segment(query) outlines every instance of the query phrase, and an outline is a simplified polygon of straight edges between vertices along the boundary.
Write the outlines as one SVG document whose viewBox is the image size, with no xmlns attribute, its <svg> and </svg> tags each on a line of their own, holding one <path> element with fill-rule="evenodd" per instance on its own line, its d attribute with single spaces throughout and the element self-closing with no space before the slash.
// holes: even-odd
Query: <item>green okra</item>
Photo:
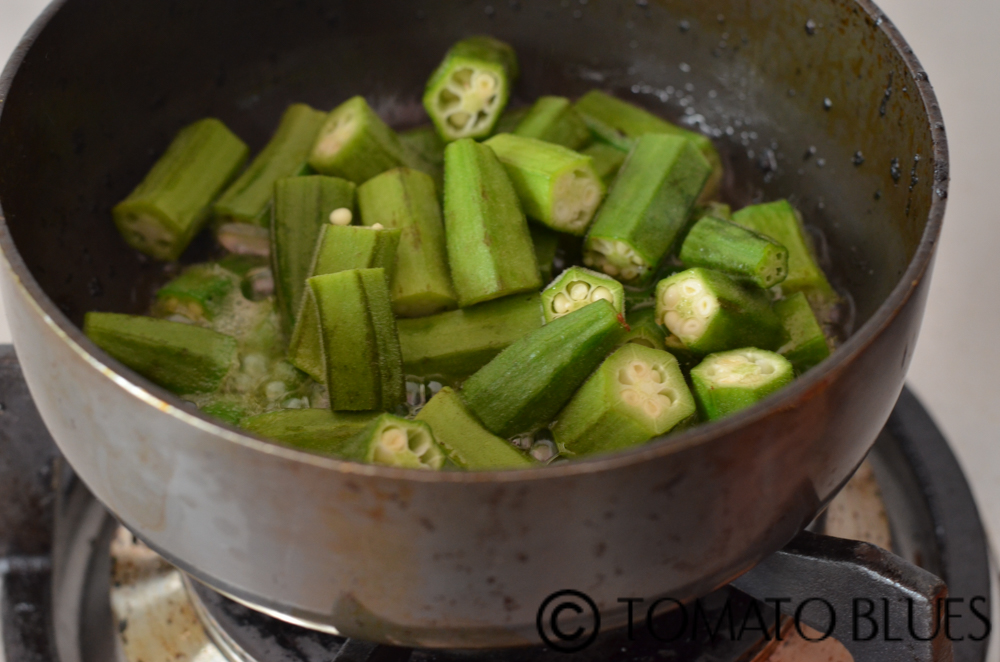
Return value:
<svg viewBox="0 0 1000 662">
<path fill-rule="evenodd" d="M 438 378 L 453 382 L 464 379 L 483 367 L 510 345 L 542 326 L 543 320 L 541 301 L 539 294 L 520 294 L 458 310 L 422 318 L 398 320 L 397 326 L 406 374 L 419 377 Z"/>
<path fill-rule="evenodd" d="M 508 102 L 513 84 L 519 73 L 516 52 L 507 44 L 489 36 L 477 36 L 462 40 L 453 45 L 427 83 L 423 102 L 426 110 L 444 140 L 449 142 L 465 138 L 484 138 L 491 135 Z"/>
<path fill-rule="evenodd" d="M 708 421 L 715 420 L 750 406 L 792 382 L 794 378 L 794 370 L 790 362 L 779 354 L 754 348 L 745 348 L 711 355 L 691 371 L 691 378 L 699 408 Z"/>
<path fill-rule="evenodd" d="M 688 267 L 703 267 L 723 272 L 739 279 L 751 282 L 766 290 L 783 282 L 788 276 L 788 252 L 785 247 L 769 238 L 735 223 L 710 216 L 703 216 L 689 231 L 679 253 L 680 260 Z"/>
<path fill-rule="evenodd" d="M 247 407 L 242 397 L 224 395 L 217 398 L 214 398 L 200 407 L 200 410 L 207 415 L 211 416 L 229 424 L 236 425 L 247 415 Z"/>
<path fill-rule="evenodd" d="M 664 329 L 664 349 L 673 355 L 678 361 L 683 370 L 687 373 L 702 360 L 703 355 L 699 354 L 685 346 L 683 342 L 676 336 Z"/>
<path fill-rule="evenodd" d="M 128 197 L 113 208 L 112 214 L 119 231 L 130 246 L 156 259 L 168 261 L 176 260 L 209 219 L 212 203 L 245 165 L 249 151 L 248 146 L 218 120 L 210 118 L 198 121 L 182 129 L 143 180 Z"/>
<path fill-rule="evenodd" d="M 272 200 L 275 182 L 279 179 L 307 174 L 309 170 L 307 161 L 317 135 L 327 115 L 304 104 L 294 104 L 286 110 L 273 137 L 245 171 L 226 190 L 212 208 L 216 223 L 250 223 L 267 227 L 270 221 L 269 208 Z"/>
<path fill-rule="evenodd" d="M 493 131 L 493 135 L 504 133 L 513 133 L 522 120 L 526 117 L 531 108 L 530 105 L 517 108 L 507 108 L 502 114 Z"/>
<path fill-rule="evenodd" d="M 517 449 L 511 443 L 488 432 L 466 407 L 457 393 L 449 387 L 444 387 L 422 408 L 415 420 L 429 424 L 436 439 L 450 460 L 460 468 L 477 471 L 530 468 L 538 464 L 529 455 Z"/>
<path fill-rule="evenodd" d="M 652 273 L 671 249 L 686 227 L 691 210 L 710 172 L 709 165 L 691 142 L 681 137 L 656 134 L 648 134 L 639 138 L 618 175 L 605 202 L 587 235 L 584 257 L 585 264 L 626 282 L 640 282 Z"/>
<path fill-rule="evenodd" d="M 405 168 L 398 168 L 386 172 L 368 181 L 358 188 L 358 202 L 362 221 L 367 227 L 379 224 L 385 227 L 402 231 L 397 257 L 397 273 L 391 284 L 392 303 L 395 314 L 402 317 L 420 317 L 455 308 L 457 300 L 449 272 L 445 233 L 440 204 L 432 178 L 425 173 Z"/>
<path fill-rule="evenodd" d="M 732 221 L 732 210 L 730 205 L 716 201 L 713 201 L 697 206 L 692 213 L 693 218 L 699 219 L 708 216 L 728 221 Z"/>
<path fill-rule="evenodd" d="M 512 134 L 500 134 L 484 143 L 494 151 L 506 170 L 527 216 L 558 231 L 580 236 L 584 235 L 606 192 L 603 183 L 592 168 L 590 158 L 562 146 Z"/>
<path fill-rule="evenodd" d="M 618 313 L 625 313 L 625 295 L 623 286 L 611 277 L 580 267 L 569 268 L 555 281 L 542 292 L 543 311 L 547 323 L 564 316 L 583 307 L 601 300 L 609 301 Z"/>
<path fill-rule="evenodd" d="M 543 283 L 552 281 L 555 260 L 557 255 L 560 243 L 560 234 L 546 227 L 537 224 L 529 223 L 529 227 L 540 275 Z"/>
<path fill-rule="evenodd" d="M 348 218 L 348 224 L 355 205 L 355 184 L 343 179 L 316 175 L 282 179 L 275 182 L 273 213 L 271 228 L 271 261 L 279 310 L 287 327 L 291 327 L 300 308 L 317 241 L 321 228 L 330 222 L 333 214 L 341 214 Z"/>
<path fill-rule="evenodd" d="M 398 134 L 403 143 L 427 162 L 438 167 L 443 167 L 444 161 L 444 152 L 446 144 L 433 125 L 425 125 Z"/>
<path fill-rule="evenodd" d="M 326 368 L 326 379 L 331 411 L 393 411 L 405 401 L 405 387 L 401 355 L 395 321 L 392 313 L 388 287 L 383 269 L 361 269 L 313 277 L 307 280 L 320 323 L 323 352 Z"/>
<path fill-rule="evenodd" d="M 431 470 L 441 470 L 446 458 L 445 453 L 437 442 L 429 425 L 421 421 L 412 421 L 389 414 L 382 414 L 371 423 L 368 428 L 345 443 L 337 450 L 337 454 L 344 459 L 395 467 Z"/>
<path fill-rule="evenodd" d="M 258 415 L 243 419 L 240 423 L 240 427 L 251 433 L 289 445 L 303 450 L 325 454 L 336 455 L 347 442 L 370 427 L 379 414 L 371 412 L 333 412 L 328 409 L 286 409 Z"/>
<path fill-rule="evenodd" d="M 236 339 L 212 330 L 188 324 L 145 317 L 108 313 L 88 312 L 85 317 L 83 332 L 96 344 L 114 358 L 151 381 L 168 390 L 181 395 L 213 392 L 218 390 L 227 376 L 237 363 L 238 348 Z"/>
<path fill-rule="evenodd" d="M 624 332 L 621 316 L 609 302 L 599 301 L 554 321 L 515 342 L 465 382 L 460 393 L 468 407 L 491 432 L 505 438 L 533 430 L 550 422 L 587 378 L 615 346 Z"/>
<path fill-rule="evenodd" d="M 774 310 L 782 322 L 786 333 L 785 344 L 777 351 L 790 361 L 798 374 L 805 372 L 829 357 L 831 352 L 824 333 L 808 301 L 802 292 L 797 292 L 787 298 L 774 303 Z"/>
<path fill-rule="evenodd" d="M 218 266 L 240 278 L 244 278 L 253 271 L 260 268 L 270 266 L 270 262 L 268 258 L 256 255 L 229 254 L 218 261 Z"/>
<path fill-rule="evenodd" d="M 758 287 L 740 282 L 720 272 L 699 268 L 693 268 L 674 275 L 660 282 L 657 287 L 656 308 L 658 321 L 682 341 L 685 347 L 701 355 L 752 346 L 774 351 L 783 343 L 784 332 L 781 322 L 772 308 L 768 293 Z"/>
<path fill-rule="evenodd" d="M 591 134 L 588 127 L 569 99 L 555 96 L 542 96 L 531 107 L 512 133 L 518 136 L 536 139 L 563 146 L 571 150 L 579 150 L 591 143 Z"/>
<path fill-rule="evenodd" d="M 559 413 L 552 432 L 561 453 L 577 456 L 617 451 L 641 444 L 667 432 L 696 413 L 695 402 L 676 359 L 667 352 L 631 344 L 619 349 L 601 365 L 573 397 L 567 406 Z"/>
<path fill-rule="evenodd" d="M 179 315 L 192 321 L 201 322 L 212 321 L 231 302 L 230 297 L 237 292 L 240 280 L 236 275 L 217 264 L 208 263 L 193 266 L 187 269 L 179 276 L 169 282 L 157 291 L 154 312 L 160 317 Z"/>
<path fill-rule="evenodd" d="M 635 344 L 652 349 L 665 350 L 666 331 L 657 322 L 655 306 L 651 305 L 646 307 L 629 311 L 626 317 L 629 330 L 622 339 L 622 344 Z"/>
<path fill-rule="evenodd" d="M 540 290 L 542 283 L 529 229 L 516 192 L 505 169 L 491 148 L 469 139 L 463 139 L 450 144 L 446 150 L 444 207 L 447 250 L 452 279 L 460 307 L 464 307 L 522 292 Z"/>
<path fill-rule="evenodd" d="M 580 152 L 592 158 L 592 168 L 605 184 L 610 187 L 625 161 L 629 153 L 606 143 L 596 142 Z"/>
</svg>

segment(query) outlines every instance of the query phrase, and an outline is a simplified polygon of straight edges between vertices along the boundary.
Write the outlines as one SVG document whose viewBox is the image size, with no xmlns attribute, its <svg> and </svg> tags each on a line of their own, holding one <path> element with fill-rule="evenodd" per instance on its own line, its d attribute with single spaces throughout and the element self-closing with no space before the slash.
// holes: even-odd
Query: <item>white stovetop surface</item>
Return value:
<svg viewBox="0 0 1000 662">
<path fill-rule="evenodd" d="M 949 208 L 922 334 L 908 380 L 951 441 L 972 484 L 996 546 L 1000 550 L 1000 393 L 1000 248 L 1000 202 L 990 197 L 998 191 L 997 167 L 1000 163 L 1000 137 L 995 118 L 1000 109 L 1000 77 L 996 74 L 1000 59 L 995 40 L 1000 31 L 1000 0 L 880 0 L 880 5 L 898 26 L 922 61 L 938 93 L 949 133 L 952 160 Z M 0 0 L 0 60 L 5 61 L 25 30 L 46 4 L 46 0 Z M 11 341 L 6 319 L 0 310 L 0 342 Z"/>
</svg>

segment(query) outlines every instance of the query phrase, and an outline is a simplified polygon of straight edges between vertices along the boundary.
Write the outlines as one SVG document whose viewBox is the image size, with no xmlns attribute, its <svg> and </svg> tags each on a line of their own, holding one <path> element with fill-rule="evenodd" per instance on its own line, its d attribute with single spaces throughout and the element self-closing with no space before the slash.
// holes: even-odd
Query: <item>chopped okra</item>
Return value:
<svg viewBox="0 0 1000 662">
<path fill-rule="evenodd" d="M 341 458 L 393 467 L 432 470 L 440 470 L 445 462 L 445 454 L 437 442 L 429 425 L 425 422 L 408 420 L 389 414 L 382 414 L 367 429 L 345 443 L 336 452 Z"/>
<path fill-rule="evenodd" d="M 513 132 L 517 136 L 532 138 L 559 145 L 574 150 L 580 150 L 591 142 L 590 131 L 583 119 L 575 109 L 570 100 L 564 97 L 545 96 L 540 98 L 530 108 Z"/>
<path fill-rule="evenodd" d="M 549 322 L 569 314 L 583 307 L 601 300 L 608 301 L 620 313 L 624 313 L 624 288 L 619 282 L 605 275 L 578 267 L 574 267 L 567 270 L 542 293 L 544 319 Z"/>
<path fill-rule="evenodd" d="M 785 247 L 765 236 L 731 222 L 710 216 L 704 216 L 690 230 L 680 250 L 679 259 L 687 266 L 714 269 L 751 282 L 766 289 L 782 283 L 788 276 L 788 251 Z"/>
<path fill-rule="evenodd" d="M 790 362 L 779 354 L 754 348 L 748 348 L 709 355 L 705 360 L 691 371 L 691 377 L 699 407 L 707 420 L 715 420 L 753 405 L 791 382 L 794 378 L 794 370 Z"/>
</svg>

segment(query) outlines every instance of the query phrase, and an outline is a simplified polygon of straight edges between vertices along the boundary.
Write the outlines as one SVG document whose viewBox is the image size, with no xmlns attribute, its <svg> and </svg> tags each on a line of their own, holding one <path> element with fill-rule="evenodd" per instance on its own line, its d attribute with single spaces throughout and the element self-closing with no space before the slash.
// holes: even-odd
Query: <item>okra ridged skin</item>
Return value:
<svg viewBox="0 0 1000 662">
<path fill-rule="evenodd" d="M 750 347 L 711 355 L 691 371 L 691 379 L 700 413 L 710 422 L 751 406 L 792 382 L 794 378 L 794 370 L 790 362 L 778 354 Z"/>
<path fill-rule="evenodd" d="M 439 378 L 452 383 L 465 379 L 494 359 L 504 349 L 542 326 L 543 318 L 540 294 L 522 294 L 428 317 L 398 320 L 397 324 L 406 375 L 428 378 Z"/>
<path fill-rule="evenodd" d="M 125 241 L 133 248 L 156 259 L 167 261 L 176 261 L 209 219 L 213 202 L 244 166 L 250 149 L 219 120 L 210 118 L 198 121 L 182 129 L 143 180 L 128 197 L 113 208 L 112 216 Z"/>
<path fill-rule="evenodd" d="M 519 74 L 519 68 L 516 53 L 508 44 L 488 36 L 475 36 L 461 41 L 452 46 L 428 81 L 423 99 L 424 107 L 444 140 L 448 142 L 465 138 L 481 139 L 491 135 L 510 98 L 512 87 Z"/>
<path fill-rule="evenodd" d="M 136 372 L 162 387 L 179 395 L 216 392 L 221 386 L 226 377 L 237 364 L 238 348 L 237 341 L 232 337 L 198 326 L 146 317 L 109 313 L 90 312 L 85 315 L 84 334 L 111 356 Z"/>
<path fill-rule="evenodd" d="M 600 301 L 549 323 L 514 343 L 466 381 L 461 390 L 462 397 L 471 412 L 493 433 L 504 438 L 531 431 L 549 423 L 566 404 L 575 392 L 618 343 L 624 331 L 621 316 L 608 301 Z"/>
<path fill-rule="evenodd" d="M 605 201 L 587 235 L 583 263 L 627 283 L 639 282 L 653 273 L 686 228 L 691 210 L 710 172 L 709 165 L 691 142 L 681 137 L 656 134 L 650 134 L 639 138 L 620 171 Z"/>
<path fill-rule="evenodd" d="M 242 397 L 230 396 L 222 396 L 198 408 L 207 415 L 236 426 L 247 414 L 246 406 Z"/>
<path fill-rule="evenodd" d="M 560 412 L 552 429 L 553 436 L 562 454 L 578 456 L 618 451 L 648 442 L 652 438 L 666 433 L 696 413 L 696 404 L 676 359 L 667 352 L 633 344 L 622 347 L 606 360 L 578 391 L 566 407 Z"/>
<path fill-rule="evenodd" d="M 544 226 L 537 224 L 529 223 L 529 229 L 533 244 L 540 275 L 543 283 L 552 281 L 555 260 L 557 255 L 560 243 L 560 234 Z"/>
<path fill-rule="evenodd" d="M 571 150 L 579 150 L 587 146 L 592 140 L 590 130 L 569 99 L 555 96 L 542 96 L 533 104 L 512 133 L 518 136 L 536 139 L 563 146 Z"/>
<path fill-rule="evenodd" d="M 680 260 L 688 267 L 703 267 L 726 273 L 736 278 L 749 281 L 762 288 L 768 289 L 782 283 L 788 276 L 789 253 L 785 247 L 769 238 L 732 222 L 704 215 L 689 231 L 679 254 Z"/>
<path fill-rule="evenodd" d="M 506 441 L 490 433 L 468 410 L 457 393 L 451 387 L 443 387 L 421 410 L 415 420 L 427 423 L 447 456 L 459 468 L 475 471 L 484 471 L 531 468 L 539 465 L 535 460 Z"/>
<path fill-rule="evenodd" d="M 249 223 L 266 226 L 270 220 L 268 209 L 271 203 L 275 184 L 278 179 L 303 175 L 308 171 L 308 158 L 317 135 L 326 118 L 326 113 L 314 109 L 304 104 L 294 104 L 286 110 L 273 137 L 245 171 L 226 190 L 212 208 L 216 223 Z"/>
<path fill-rule="evenodd" d="M 625 318 L 630 329 L 621 340 L 622 344 L 635 344 L 652 349 L 665 350 L 666 331 L 657 322 L 656 311 L 653 305 L 636 310 L 630 310 Z"/>
<path fill-rule="evenodd" d="M 609 276 L 579 267 L 573 267 L 563 272 L 560 277 L 544 290 L 542 294 L 543 310 L 547 324 L 578 309 L 601 300 L 610 302 L 618 313 L 625 313 L 625 295 L 624 288 L 620 283 Z"/>
<path fill-rule="evenodd" d="M 625 161 L 628 153 L 606 143 L 596 142 L 580 152 L 592 158 L 592 168 L 605 184 L 610 187 Z"/>
<path fill-rule="evenodd" d="M 427 162 L 437 167 L 443 167 L 444 161 L 444 152 L 446 144 L 433 125 L 426 125 L 402 132 L 399 136 L 403 143 Z"/>
<path fill-rule="evenodd" d="M 579 236 L 584 235 L 605 194 L 604 184 L 591 167 L 590 158 L 559 145 L 511 134 L 500 134 L 485 142 L 494 151 L 506 170 L 527 216 L 558 231 Z"/>
<path fill-rule="evenodd" d="M 192 266 L 158 290 L 154 307 L 155 314 L 160 317 L 179 315 L 196 322 L 209 322 L 223 311 L 230 299 L 238 290 L 239 280 L 236 275 L 215 264 L 210 263 Z"/>
<path fill-rule="evenodd" d="M 405 168 L 397 168 L 384 173 L 368 181 L 358 188 L 358 201 L 362 222 L 367 226 L 379 224 L 387 228 L 399 229 L 402 233 L 397 254 L 396 275 L 391 284 L 393 310 L 399 317 L 418 317 L 430 315 L 457 307 L 458 301 L 451 280 L 441 207 L 433 180 L 425 173 Z"/>
<path fill-rule="evenodd" d="M 356 185 L 344 179 L 315 175 L 282 179 L 275 182 L 271 229 L 271 259 L 279 310 L 288 328 L 293 324 L 301 304 L 306 279 L 309 275 L 314 252 L 321 228 L 329 222 L 331 212 L 343 208 L 354 210 Z"/>
<path fill-rule="evenodd" d="M 516 192 L 505 169 L 491 148 L 468 139 L 452 142 L 446 150 L 444 210 L 447 250 L 452 279 L 460 308 L 519 293 L 540 290 L 542 285 L 530 232 Z"/>
<path fill-rule="evenodd" d="M 775 351 L 784 341 L 784 330 L 780 320 L 772 308 L 769 293 L 751 284 L 742 283 L 720 272 L 699 268 L 693 268 L 671 276 L 658 284 L 656 294 L 657 319 L 672 334 L 680 339 L 687 348 L 701 355 L 752 346 Z"/>
<path fill-rule="evenodd" d="M 346 442 L 369 428 L 379 414 L 371 412 L 333 412 L 327 409 L 288 409 L 262 414 L 244 419 L 240 422 L 240 427 L 249 432 L 299 449 L 322 454 L 336 455 Z"/>
<path fill-rule="evenodd" d="M 437 442 L 429 425 L 421 421 L 412 421 L 389 414 L 382 414 L 371 423 L 367 429 L 349 440 L 338 449 L 338 454 L 341 458 L 365 463 L 396 467 L 429 470 L 440 470 L 444 464 L 446 457 L 444 451 Z"/>
<path fill-rule="evenodd" d="M 774 303 L 774 310 L 782 322 L 786 333 L 786 342 L 778 351 L 790 361 L 798 374 L 802 374 L 829 357 L 831 352 L 824 333 L 808 301 L 803 293 L 799 292 Z"/>
</svg>

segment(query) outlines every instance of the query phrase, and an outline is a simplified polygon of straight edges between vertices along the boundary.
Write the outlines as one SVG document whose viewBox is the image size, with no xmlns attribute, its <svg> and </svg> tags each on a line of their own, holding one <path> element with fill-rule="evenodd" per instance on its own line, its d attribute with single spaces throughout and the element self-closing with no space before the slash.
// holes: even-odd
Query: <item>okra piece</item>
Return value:
<svg viewBox="0 0 1000 662">
<path fill-rule="evenodd" d="M 269 209 L 273 195 L 275 182 L 279 179 L 307 174 L 309 170 L 307 161 L 317 135 L 327 115 L 304 104 L 294 104 L 286 110 L 273 137 L 245 171 L 227 189 L 213 207 L 214 216 L 217 223 L 249 223 L 266 227 L 270 221 Z"/>
<path fill-rule="evenodd" d="M 310 278 L 308 282 L 320 323 L 323 351 L 326 367 L 326 379 L 331 411 L 392 411 L 405 401 L 405 385 L 398 337 L 383 268 L 346 271 Z"/>
<path fill-rule="evenodd" d="M 786 343 L 777 351 L 790 361 L 798 374 L 805 372 L 829 357 L 830 351 L 825 335 L 804 293 L 798 292 L 789 297 L 774 303 L 774 310 L 782 322 L 786 333 Z"/>
<path fill-rule="evenodd" d="M 333 412 L 328 409 L 288 409 L 262 414 L 244 419 L 240 423 L 240 427 L 249 432 L 270 439 L 304 450 L 319 453 L 336 455 L 348 441 L 366 430 L 380 414 L 369 412 Z"/>
<path fill-rule="evenodd" d="M 754 348 L 746 348 L 710 355 L 691 371 L 691 378 L 700 411 L 708 420 L 715 420 L 751 406 L 793 381 L 794 369 L 790 362 L 779 354 Z"/>
<path fill-rule="evenodd" d="M 814 258 L 810 242 L 805 233 L 799 213 L 787 200 L 747 207 L 733 214 L 733 221 L 738 224 L 772 239 L 785 247 L 788 252 L 788 275 L 781 285 L 783 294 L 803 292 L 813 307 L 820 310 L 836 302 L 839 298 Z"/>
<path fill-rule="evenodd" d="M 611 185 L 627 157 L 628 153 L 606 143 L 596 142 L 580 152 L 592 158 L 592 167 L 595 172 L 607 186 Z"/>
<path fill-rule="evenodd" d="M 730 205 L 716 201 L 711 201 L 706 204 L 700 205 L 696 207 L 692 214 L 694 218 L 699 219 L 708 216 L 728 221 L 732 221 L 732 210 Z"/>
<path fill-rule="evenodd" d="M 656 309 L 651 305 L 644 308 L 629 311 L 626 318 L 630 330 L 625 335 L 622 340 L 622 344 L 634 344 L 657 350 L 665 350 L 666 331 L 656 322 Z"/>
<path fill-rule="evenodd" d="M 468 410 L 457 393 L 451 387 L 444 387 L 422 408 L 415 420 L 429 424 L 435 437 L 447 456 L 454 464 L 463 469 L 478 471 L 530 468 L 538 465 L 530 456 L 515 448 L 511 443 L 490 433 Z"/>
<path fill-rule="evenodd" d="M 433 125 L 426 125 L 398 134 L 404 144 L 419 155 L 426 161 L 438 167 L 443 167 L 444 161 L 444 152 L 446 145 Z"/>
<path fill-rule="evenodd" d="M 690 212 L 710 172 L 710 166 L 689 140 L 677 136 L 650 134 L 639 138 L 618 175 L 605 202 L 586 237 L 584 264 L 628 283 L 640 282 L 654 271 L 673 246 L 686 227 Z"/>
<path fill-rule="evenodd" d="M 513 84 L 519 73 L 516 52 L 507 44 L 489 36 L 476 36 L 461 41 L 452 46 L 427 84 L 423 101 L 426 110 L 444 140 L 449 142 L 465 138 L 485 138 L 491 134 L 508 102 Z"/>
<path fill-rule="evenodd" d="M 83 332 L 105 352 L 136 372 L 162 387 L 179 395 L 216 392 L 226 377 L 237 364 L 237 341 L 232 337 L 198 326 L 146 317 L 109 313 L 88 312 L 85 317 Z"/>
<path fill-rule="evenodd" d="M 236 425 L 247 415 L 246 406 L 242 397 L 232 396 L 221 396 L 213 399 L 199 408 L 205 414 L 211 416 L 229 424 Z"/>
<path fill-rule="evenodd" d="M 461 308 L 519 293 L 541 289 L 542 283 L 528 226 L 514 187 L 505 169 L 491 148 L 469 139 L 463 139 L 450 144 L 446 150 L 444 208 L 447 250 L 453 284 Z"/>
<path fill-rule="evenodd" d="M 542 293 L 543 310 L 547 324 L 574 311 L 601 300 L 608 301 L 618 313 L 624 313 L 625 307 L 624 300 L 625 296 L 623 286 L 613 278 L 584 268 L 574 267 L 568 269 Z"/>
<path fill-rule="evenodd" d="M 781 322 L 771 307 L 770 298 L 767 292 L 750 284 L 741 283 L 723 273 L 695 267 L 674 275 L 658 283 L 656 298 L 657 319 L 689 349 L 702 355 L 750 346 L 775 350 L 783 343 L 784 333 Z"/>
<path fill-rule="evenodd" d="M 342 179 L 317 175 L 282 179 L 275 181 L 273 215 L 271 227 L 271 258 L 279 310 L 288 328 L 293 324 L 300 306 L 320 230 L 330 222 L 332 213 L 340 210 L 352 211 L 355 205 L 355 184 Z"/>
<path fill-rule="evenodd" d="M 467 378 L 495 358 L 504 349 L 542 326 L 543 318 L 540 294 L 522 294 L 424 318 L 398 320 L 397 326 L 406 374 L 426 378 L 438 378 L 451 383 Z"/>
<path fill-rule="evenodd" d="M 238 291 L 239 279 L 236 275 L 218 265 L 209 263 L 194 266 L 187 269 L 179 276 L 168 283 L 157 291 L 154 312 L 160 317 L 179 315 L 196 322 L 206 322 L 215 319 L 230 302 L 230 297 Z"/>
<path fill-rule="evenodd" d="M 366 226 L 381 225 L 386 228 L 398 229 L 402 231 L 397 256 L 396 275 L 391 284 L 392 303 L 395 314 L 402 317 L 420 317 L 455 308 L 457 300 L 449 272 L 444 226 L 440 204 L 432 178 L 425 173 L 405 168 L 397 168 L 384 173 L 368 181 L 358 188 L 358 201 L 362 221 Z"/>
<path fill-rule="evenodd" d="M 560 234 L 546 227 L 529 222 L 529 227 L 540 275 L 543 283 L 552 281 L 554 265 L 560 242 Z"/>
<path fill-rule="evenodd" d="M 579 150 L 589 144 L 592 140 L 589 128 L 575 109 L 570 100 L 564 97 L 542 96 L 535 102 L 513 132 L 517 136 L 532 138 L 559 145 L 572 150 Z"/>
<path fill-rule="evenodd" d="M 688 267 L 703 267 L 726 273 L 738 279 L 749 281 L 764 289 L 768 289 L 783 282 L 788 276 L 788 252 L 785 247 L 769 238 L 737 224 L 710 216 L 704 216 L 690 229 L 679 254 L 680 260 Z"/>
<path fill-rule="evenodd" d="M 208 220 L 213 202 L 245 165 L 249 151 L 248 146 L 218 120 L 209 118 L 191 124 L 178 133 L 164 154 L 154 165 L 145 178 L 128 197 L 113 208 L 112 214 L 119 231 L 130 246 L 156 259 L 167 261 L 176 260 Z"/>
<path fill-rule="evenodd" d="M 395 467 L 432 470 L 440 470 L 445 462 L 445 453 L 437 442 L 429 425 L 420 421 L 412 421 L 389 414 L 382 414 L 367 429 L 347 442 L 338 451 L 338 455 L 344 459 Z"/>
<path fill-rule="evenodd" d="M 493 150 L 504 166 L 527 216 L 558 231 L 583 236 L 604 196 L 605 190 L 603 183 L 593 170 L 590 158 L 561 146 L 512 134 L 500 134 L 484 143 Z"/>
<path fill-rule="evenodd" d="M 600 366 L 559 414 L 552 428 L 553 436 L 562 453 L 578 456 L 616 451 L 642 444 L 659 435 L 665 434 L 696 413 L 696 404 L 676 359 L 667 352 L 631 344 L 619 349 Z"/>
<path fill-rule="evenodd" d="M 499 120 L 494 128 L 493 135 L 504 133 L 513 133 L 521 122 L 532 108 L 528 106 L 516 108 L 508 108 L 504 111 Z"/>
<path fill-rule="evenodd" d="M 504 438 L 531 431 L 549 423 L 566 404 L 574 393 L 612 350 L 624 332 L 621 316 L 608 301 L 598 301 L 547 324 L 514 343 L 466 381 L 461 392 L 464 402 L 489 431 Z"/>
</svg>

